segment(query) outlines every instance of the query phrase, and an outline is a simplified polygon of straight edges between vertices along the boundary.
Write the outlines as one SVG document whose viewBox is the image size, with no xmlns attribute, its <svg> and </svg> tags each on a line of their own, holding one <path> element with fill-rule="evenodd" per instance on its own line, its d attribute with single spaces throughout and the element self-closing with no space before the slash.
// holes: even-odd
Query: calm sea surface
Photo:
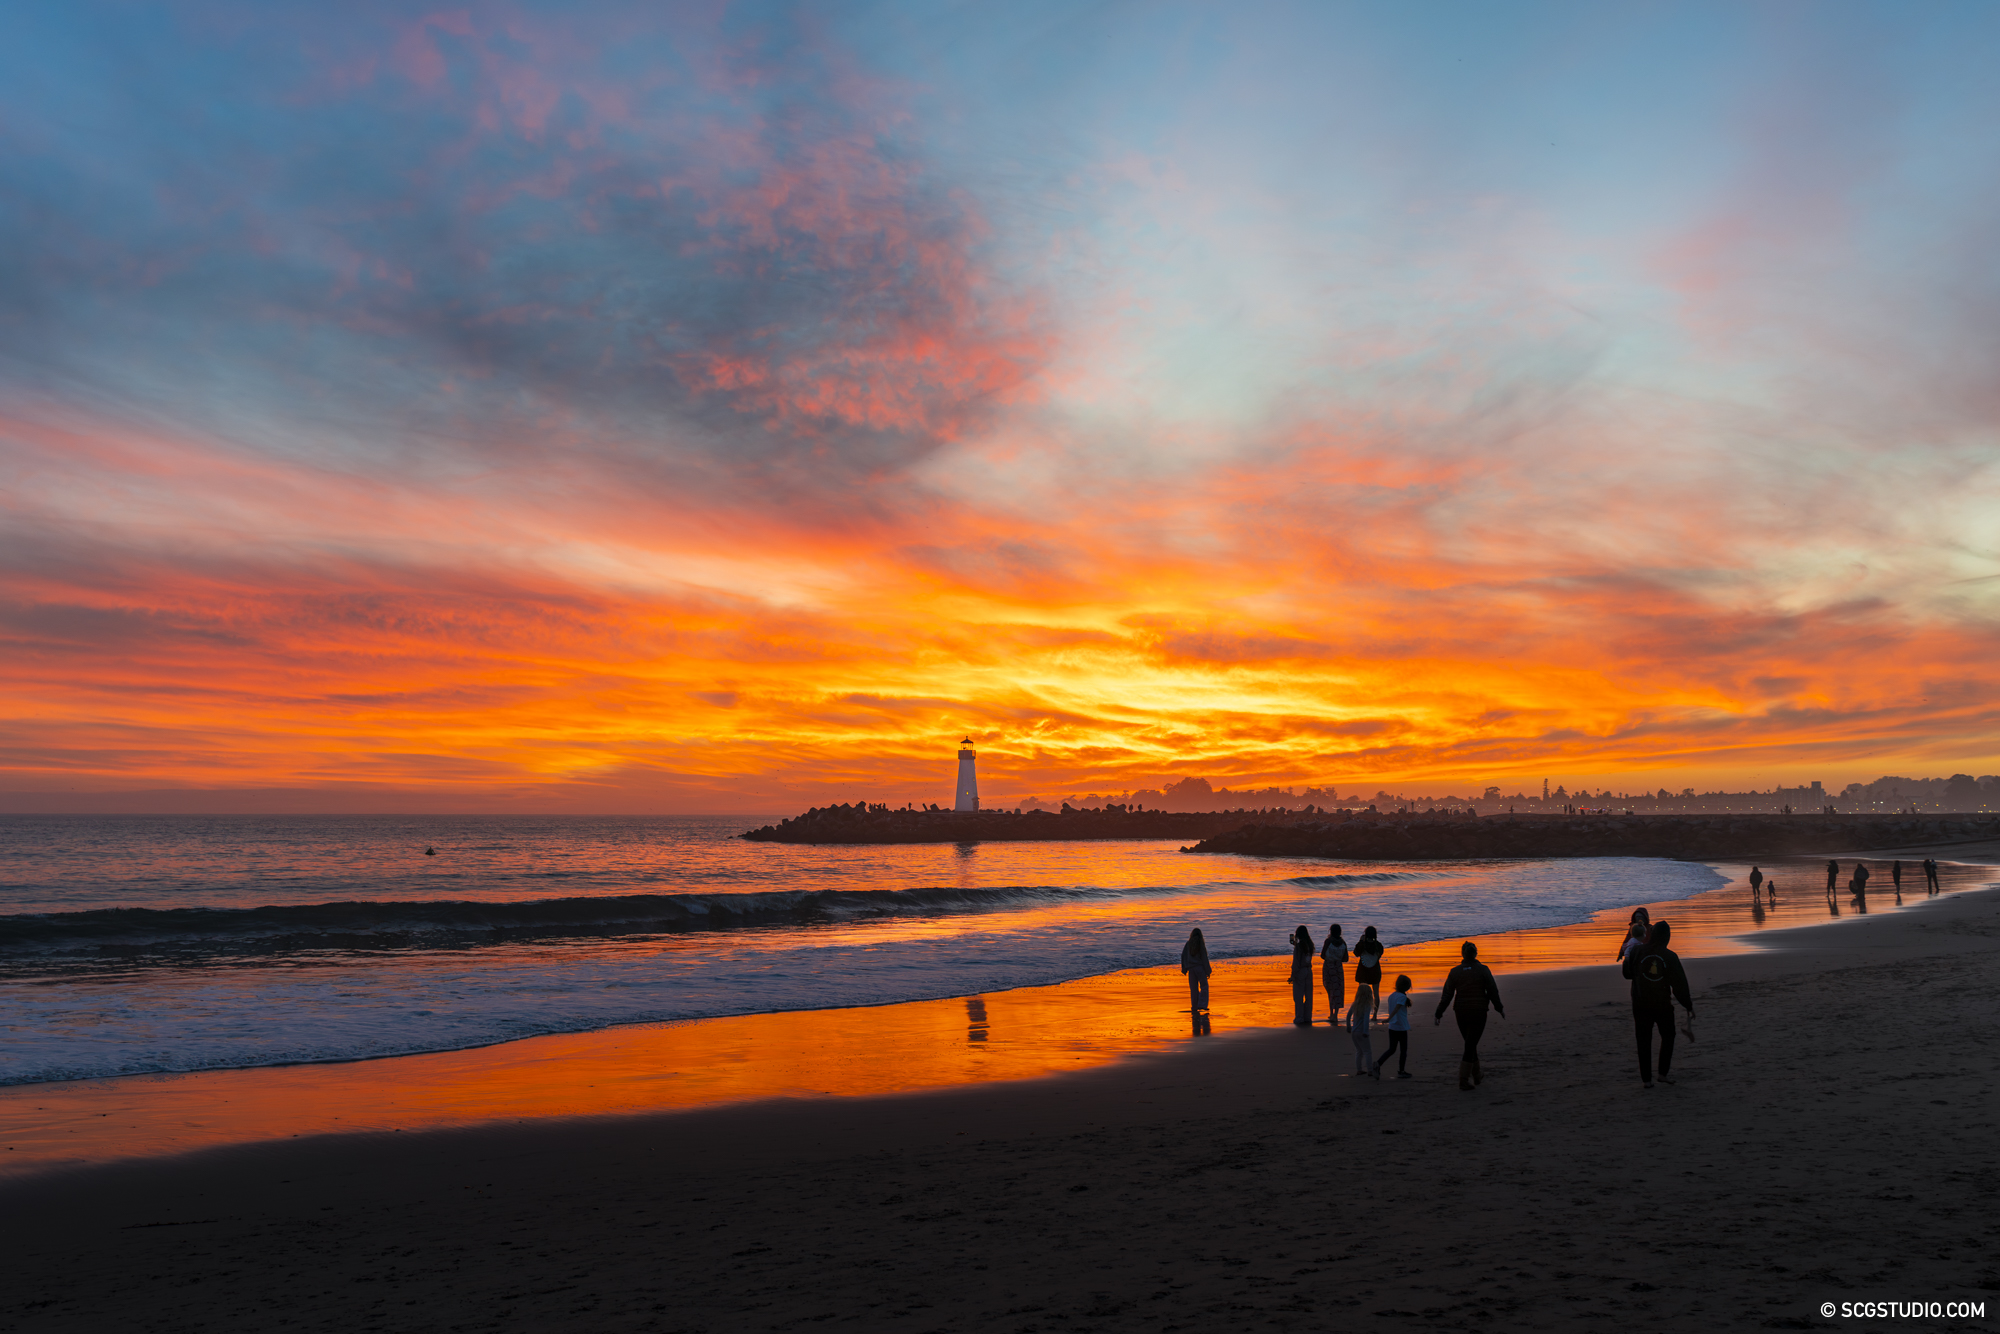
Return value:
<svg viewBox="0 0 2000 1334">
<path fill-rule="evenodd" d="M 826 847 L 747 843 L 733 836 L 770 815 L 725 817 L 0 817 L 0 1083 L 356 1058 L 448 1049 L 625 1023 L 914 1000 L 1005 989 L 1175 961 L 1190 926 L 1201 926 L 1216 957 L 1282 954 L 1293 925 L 1341 922 L 1351 944 L 1371 924 L 1392 944 L 1583 921 L 1602 908 L 1689 896 L 1725 883 L 1706 865 L 1644 859 L 1408 864 L 1181 855 L 1173 841 Z"/>
</svg>

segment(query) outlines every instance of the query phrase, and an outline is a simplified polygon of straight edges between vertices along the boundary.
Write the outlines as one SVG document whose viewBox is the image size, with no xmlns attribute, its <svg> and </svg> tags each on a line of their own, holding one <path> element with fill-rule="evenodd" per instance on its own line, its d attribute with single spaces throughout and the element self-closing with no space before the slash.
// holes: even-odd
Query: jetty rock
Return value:
<svg viewBox="0 0 2000 1334">
<path fill-rule="evenodd" d="M 1647 815 L 1416 814 L 1324 816 L 1282 823 L 1250 821 L 1202 840 L 1188 852 L 1384 861 L 1450 859 L 1524 859 L 1625 856 L 1699 860 L 1835 854 L 2000 839 L 2000 816 L 1983 815 L 1769 814 Z"/>
</svg>

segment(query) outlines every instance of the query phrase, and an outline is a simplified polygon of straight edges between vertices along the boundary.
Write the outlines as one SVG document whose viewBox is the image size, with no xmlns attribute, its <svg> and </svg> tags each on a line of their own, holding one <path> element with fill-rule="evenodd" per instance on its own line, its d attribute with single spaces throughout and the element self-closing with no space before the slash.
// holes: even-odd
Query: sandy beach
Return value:
<svg viewBox="0 0 2000 1334">
<path fill-rule="evenodd" d="M 1453 1036 L 1420 1005 L 1410 1081 L 1353 1079 L 1346 1038 L 1325 1028 L 1245 1027 L 1066 1074 L 871 1097 L 776 1098 L 661 1114 L 542 1119 L 461 1129 L 318 1136 L 44 1173 L 8 1185 L 4 1225 L 17 1276 L 1 1310 L 9 1330 L 760 1330 L 826 1326 L 881 1330 L 1157 1330 L 1211 1328 L 1596 1328 L 1615 1320 L 1662 1328 L 1993 1328 L 2000 1325 L 2000 1143 L 1993 1100 L 2000 1050 L 2000 893 L 1975 891 L 1767 936 L 1764 949 L 1690 960 L 1699 1037 L 1677 1053 L 1675 1086 L 1640 1087 L 1624 983 L 1610 965 L 1500 976 L 1509 1016 L 1488 1029 L 1484 1087 L 1458 1091 Z M 1820 1317 L 1822 1302 L 1986 1302 L 1985 1316 L 1890 1322 Z"/>
</svg>

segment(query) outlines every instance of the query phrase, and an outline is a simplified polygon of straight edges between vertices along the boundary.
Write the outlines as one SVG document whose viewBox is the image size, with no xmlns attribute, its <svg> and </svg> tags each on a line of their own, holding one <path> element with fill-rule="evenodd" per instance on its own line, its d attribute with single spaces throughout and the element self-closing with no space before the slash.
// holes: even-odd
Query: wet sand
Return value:
<svg viewBox="0 0 2000 1334">
<path fill-rule="evenodd" d="M 1128 970 L 1058 984 L 935 1001 L 620 1027 L 443 1053 L 348 1062 L 39 1084 L 0 1090 L 0 1179 L 45 1169 L 246 1143 L 360 1131 L 409 1132 L 556 1117 L 627 1115 L 777 1098 L 866 1097 L 1079 1072 L 1142 1054 L 1174 1051 L 1196 1039 L 1182 976 L 1172 967 Z M 1648 906 L 1674 920 L 1679 951 L 1690 956 L 1741 952 L 1775 929 L 1894 908 L 1894 894 L 1872 893 L 1868 904 L 1801 891 L 1809 875 L 1824 877 L 1819 862 L 1767 866 L 1787 886 L 1774 906 L 1753 905 L 1743 879 L 1749 867 L 1716 863 L 1735 883 L 1719 892 Z M 1579 925 L 1478 936 L 1483 959 L 1503 973 L 1600 965 L 1630 913 L 1622 906 Z M 1220 961 L 1211 989 L 1210 1036 L 1289 1024 L 1288 955 Z M 1458 960 L 1459 940 L 1393 946 L 1383 959 L 1387 988 L 1399 972 L 1413 976 L 1416 1005 L 1423 1006 Z M 1989 884 L 1991 870 L 1946 865 L 1946 891 Z M 1316 1015 L 1327 1019 L 1327 996 L 1315 988 Z"/>
<path fill-rule="evenodd" d="M 1967 891 L 1884 914 L 1803 929 L 1691 965 L 1700 1017 L 1670 1086 L 1639 1088 L 1623 981 L 1606 965 L 1502 977 L 1510 1017 L 1488 1029 L 1485 1087 L 1458 1093 L 1451 1030 L 1419 1022 L 1409 1082 L 1352 1079 L 1346 1039 L 1326 1029 L 1238 1027 L 1195 1042 L 1177 1035 L 1081 1072 L 891 1095 L 765 1099 L 662 1114 L 496 1122 L 472 1129 L 320 1136 L 40 1175 L 6 1189 L 6 1246 L 19 1265 L 0 1318 L 25 1329 L 767 1329 L 826 1323 L 873 1330 L 1084 1329 L 1595 1326 L 1607 1318 L 1669 1328 L 1816 1327 L 1821 1300 L 1999 1299 L 2000 1151 L 1992 1103 L 2000 1057 L 2000 894 Z M 953 1050 L 975 1046 L 964 1000 L 946 1003 Z M 1570 935 L 1602 958 L 1615 925 Z M 1923 1322 L 1928 1328 L 1993 1328 L 2000 1319 Z M 988 1046 L 1009 1021 L 988 997 Z"/>
</svg>

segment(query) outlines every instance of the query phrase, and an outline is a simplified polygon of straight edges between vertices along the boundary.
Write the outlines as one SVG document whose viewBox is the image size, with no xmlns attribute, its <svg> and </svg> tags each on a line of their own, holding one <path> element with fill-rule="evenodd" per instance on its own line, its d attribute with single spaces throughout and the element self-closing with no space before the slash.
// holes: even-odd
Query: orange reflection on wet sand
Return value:
<svg viewBox="0 0 2000 1334">
<path fill-rule="evenodd" d="M 226 1144 L 352 1131 L 392 1132 L 503 1120 L 648 1112 L 778 1097 L 867 1096 L 1076 1071 L 1136 1053 L 1166 1049 L 1198 1035 L 1183 978 L 1171 967 L 1128 970 L 1050 986 L 869 1008 L 791 1012 L 628 1027 L 522 1040 L 487 1048 L 355 1062 L 41 1084 L 0 1091 L 0 1173 L 176 1152 Z M 1773 867 L 1787 883 L 1776 907 L 1751 906 L 1741 867 L 1720 867 L 1737 878 L 1729 888 L 1688 900 L 1648 905 L 1675 924 L 1677 948 L 1690 957 L 1755 949 L 1744 934 L 1856 915 L 1861 906 L 1843 892 L 1832 905 L 1807 878 L 1811 866 Z M 1630 910 L 1600 912 L 1590 923 L 1477 937 L 1481 954 L 1500 976 L 1532 970 L 1609 965 Z M 1220 961 L 1211 985 L 1212 1009 L 1202 1032 L 1217 1034 L 1289 1024 L 1288 957 Z M 1459 941 L 1392 947 L 1384 959 L 1385 985 L 1407 972 L 1420 996 L 1433 995 L 1459 956 Z M 1945 867 L 1947 890 L 1990 884 L 1991 867 Z M 1328 998 L 1316 984 L 1315 1015 L 1324 1023 Z M 1894 908 L 1893 895 L 1877 893 L 1867 908 Z"/>
</svg>

